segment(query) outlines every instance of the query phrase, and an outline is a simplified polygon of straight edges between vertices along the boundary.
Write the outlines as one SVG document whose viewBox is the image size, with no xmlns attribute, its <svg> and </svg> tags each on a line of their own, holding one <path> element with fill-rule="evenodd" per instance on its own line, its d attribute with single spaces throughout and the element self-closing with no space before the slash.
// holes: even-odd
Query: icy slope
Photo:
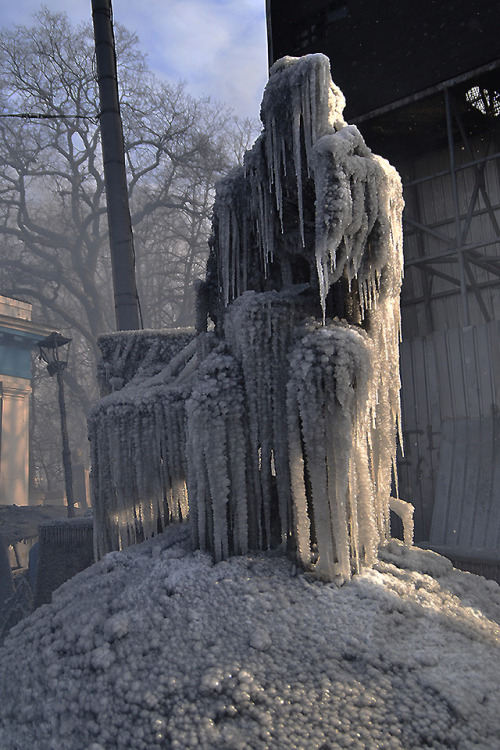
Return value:
<svg viewBox="0 0 500 750">
<path fill-rule="evenodd" d="M 499 748 L 500 722 L 496 696 L 500 687 L 500 589 L 497 584 L 454 570 L 445 558 L 390 542 L 379 563 L 340 588 L 308 579 L 283 556 L 261 554 L 241 557 L 214 565 L 208 555 L 190 550 L 187 527 L 170 527 L 163 535 L 123 552 L 113 553 L 60 588 L 51 606 L 45 605 L 17 626 L 0 651 L 0 747 L 4 750 L 125 750 L 159 748 L 261 749 L 406 748 Z"/>
</svg>

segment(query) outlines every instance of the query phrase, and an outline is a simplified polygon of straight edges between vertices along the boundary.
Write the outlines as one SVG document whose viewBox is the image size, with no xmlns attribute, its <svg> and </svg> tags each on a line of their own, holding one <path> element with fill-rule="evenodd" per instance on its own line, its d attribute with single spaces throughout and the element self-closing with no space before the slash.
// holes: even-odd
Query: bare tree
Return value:
<svg viewBox="0 0 500 750">
<path fill-rule="evenodd" d="M 0 244 L 2 251 L 0 286 L 2 293 L 33 301 L 38 316 L 52 327 L 61 329 L 74 339 L 73 365 L 67 372 L 70 395 L 85 413 L 96 396 L 94 380 L 97 335 L 114 328 L 111 289 L 111 276 L 104 200 L 105 196 L 98 125 L 98 95 L 93 62 L 93 36 L 90 24 L 74 27 L 65 15 L 42 8 L 31 25 L 3 29 L 0 38 Z M 145 327 L 190 324 L 193 279 L 201 273 L 206 259 L 213 185 L 218 176 L 229 169 L 252 127 L 237 121 L 228 109 L 187 95 L 184 84 L 172 86 L 157 80 L 150 72 L 135 35 L 118 25 L 115 31 L 129 189 L 137 259 L 138 281 Z"/>
</svg>

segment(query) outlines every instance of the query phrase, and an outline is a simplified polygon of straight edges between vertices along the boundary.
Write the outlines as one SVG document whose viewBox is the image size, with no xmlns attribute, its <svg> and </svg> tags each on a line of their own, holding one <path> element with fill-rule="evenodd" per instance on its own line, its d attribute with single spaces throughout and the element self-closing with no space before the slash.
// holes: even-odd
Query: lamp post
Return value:
<svg viewBox="0 0 500 750">
<path fill-rule="evenodd" d="M 46 362 L 48 371 L 51 377 L 57 375 L 62 444 L 62 456 L 68 512 L 68 517 L 71 518 L 75 516 L 74 505 L 71 454 L 69 446 L 64 395 L 64 387 L 62 374 L 67 365 L 70 344 L 72 339 L 66 338 L 59 333 L 54 331 L 46 338 L 38 342 L 39 352 L 39 359 Z"/>
</svg>

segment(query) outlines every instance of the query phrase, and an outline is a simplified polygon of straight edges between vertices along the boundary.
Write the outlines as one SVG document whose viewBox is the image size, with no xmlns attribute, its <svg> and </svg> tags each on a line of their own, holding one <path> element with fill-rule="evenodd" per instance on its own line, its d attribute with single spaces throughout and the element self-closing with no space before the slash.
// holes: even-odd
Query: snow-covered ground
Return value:
<svg viewBox="0 0 500 750">
<path fill-rule="evenodd" d="M 207 554 L 191 551 L 188 526 L 182 524 L 139 546 L 106 555 L 102 561 L 72 579 L 55 593 L 52 605 L 45 605 L 15 628 L 0 651 L 0 747 L 4 750 L 108 750 L 209 748 L 213 750 L 375 748 L 466 748 L 498 750 L 500 743 L 500 714 L 498 707 L 500 680 L 500 589 L 497 583 L 454 570 L 446 559 L 390 540 L 381 555 L 383 560 L 342 587 L 318 582 L 300 571 L 284 556 L 262 553 L 234 558 L 214 565 Z"/>
</svg>

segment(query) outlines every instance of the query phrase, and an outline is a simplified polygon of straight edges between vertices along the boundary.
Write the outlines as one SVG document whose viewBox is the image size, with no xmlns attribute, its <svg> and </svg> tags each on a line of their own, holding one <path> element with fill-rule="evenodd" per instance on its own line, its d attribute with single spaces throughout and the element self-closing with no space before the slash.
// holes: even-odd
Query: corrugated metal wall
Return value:
<svg viewBox="0 0 500 750">
<path fill-rule="evenodd" d="M 401 348 L 402 395 L 404 455 L 399 462 L 400 497 L 415 504 L 415 537 L 417 541 L 428 540 L 437 545 L 451 545 L 484 549 L 498 545 L 500 521 L 500 321 L 494 321 L 487 324 L 437 331 L 429 336 L 403 341 Z"/>
<path fill-rule="evenodd" d="M 458 135 L 449 133 L 448 148 L 428 153 L 399 166 L 405 185 L 405 276 L 402 298 L 402 330 L 401 365 L 404 451 L 398 470 L 401 497 L 415 504 L 415 541 L 428 541 L 433 547 L 480 559 L 498 559 L 500 540 L 500 143 L 498 117 L 490 117 L 481 133 L 469 137 L 453 106 L 453 93 L 446 104 L 455 113 Z"/>
<path fill-rule="evenodd" d="M 446 149 L 426 155 L 401 168 L 405 185 L 405 277 L 402 300 L 404 338 L 423 336 L 434 330 L 444 330 L 467 324 L 473 325 L 500 318 L 500 290 L 499 277 L 491 269 L 498 271 L 500 259 L 499 229 L 500 221 L 500 159 L 491 157 L 500 152 L 499 121 L 495 129 L 470 141 L 471 154 L 461 143 L 455 148 L 457 190 L 459 215 L 455 214 L 449 154 Z M 470 319 L 464 320 L 464 305 L 458 283 L 449 280 L 459 278 L 459 262 L 454 250 L 457 246 L 465 249 L 465 281 L 468 287 L 467 302 Z M 437 258 L 430 267 L 419 262 L 431 256 Z M 480 162 L 471 166 L 464 166 L 473 161 Z M 484 307 L 479 306 L 479 295 Z"/>
</svg>

